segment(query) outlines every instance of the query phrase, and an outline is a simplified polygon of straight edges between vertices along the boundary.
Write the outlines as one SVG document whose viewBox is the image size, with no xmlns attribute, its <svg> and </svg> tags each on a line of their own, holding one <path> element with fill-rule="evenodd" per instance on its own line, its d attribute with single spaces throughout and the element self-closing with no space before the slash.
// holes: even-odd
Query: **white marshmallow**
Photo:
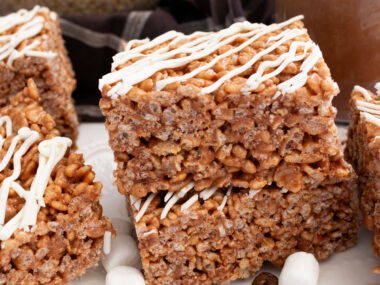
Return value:
<svg viewBox="0 0 380 285">
<path fill-rule="evenodd" d="M 106 278 L 106 285 L 122 285 L 126 284 L 141 285 L 145 285 L 145 282 L 143 276 L 141 272 L 135 268 L 127 266 L 119 266 L 113 268 L 107 273 Z"/>
<path fill-rule="evenodd" d="M 279 280 L 279 285 L 317 285 L 318 281 L 319 273 L 319 265 L 313 254 L 308 253 L 304 252 L 296 252 L 288 257 L 285 262 L 284 266 L 281 272 Z"/>
<path fill-rule="evenodd" d="M 140 268 L 140 258 L 136 242 L 131 236 L 127 235 L 117 235 L 115 239 L 111 242 L 111 252 L 102 259 L 102 264 L 108 273 L 112 268 L 119 266 L 129 266 L 136 267 Z"/>
</svg>

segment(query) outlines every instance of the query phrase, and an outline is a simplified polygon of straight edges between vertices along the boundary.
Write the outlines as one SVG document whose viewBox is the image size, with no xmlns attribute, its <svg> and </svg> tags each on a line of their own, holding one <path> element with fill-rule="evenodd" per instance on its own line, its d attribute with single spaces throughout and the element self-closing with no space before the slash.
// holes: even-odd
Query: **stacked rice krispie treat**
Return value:
<svg viewBox="0 0 380 285">
<path fill-rule="evenodd" d="M 60 136 L 53 119 L 38 103 L 39 97 L 35 83 L 30 79 L 26 88 L 17 95 L 12 97 L 8 105 L 0 109 L 0 226 L 0 284 L 63 284 L 84 273 L 86 269 L 97 265 L 102 252 L 104 238 L 108 244 L 114 232 L 110 221 L 102 215 L 102 208 L 99 202 L 102 186 L 101 182 L 94 182 L 95 175 L 90 166 L 84 164 L 82 155 L 73 152 L 70 148 L 72 140 Z"/>
<path fill-rule="evenodd" d="M 65 48 L 60 29 L 57 14 L 46 9 L 38 6 L 29 11 L 21 10 L 17 12 L 0 18 L 0 107 L 9 103 L 9 99 L 24 88 L 28 79 L 33 78 L 38 88 L 43 108 L 52 116 L 56 123 L 57 127 L 61 134 L 75 140 L 78 133 L 78 121 L 71 96 L 76 84 L 72 67 Z"/>
<path fill-rule="evenodd" d="M 373 249 L 376 255 L 380 257 L 380 166 L 380 101 L 379 94 L 380 84 L 378 84 L 378 95 L 375 95 L 370 91 L 358 86 L 353 89 L 350 102 L 351 109 L 350 114 L 350 125 L 348 131 L 348 137 L 346 151 L 347 158 L 352 164 L 359 177 L 358 182 L 359 188 L 361 195 L 361 209 L 366 227 L 374 232 Z"/>
<path fill-rule="evenodd" d="M 200 284 L 227 283 L 238 278 L 246 278 L 259 270 L 265 260 L 281 266 L 288 255 L 299 250 L 311 252 L 320 260 L 355 244 L 357 236 L 357 200 L 353 170 L 343 159 L 343 153 L 334 122 L 336 110 L 330 103 L 339 91 L 317 45 L 311 40 L 298 16 L 285 22 L 268 26 L 243 22 L 214 33 L 197 32 L 188 36 L 173 30 L 152 40 L 135 40 L 128 43 L 123 51 L 115 56 L 111 72 L 103 77 L 99 83 L 102 94 L 100 106 L 104 114 L 117 167 L 115 175 L 119 192 L 127 196 L 127 205 L 135 225 L 146 284 Z"/>
</svg>

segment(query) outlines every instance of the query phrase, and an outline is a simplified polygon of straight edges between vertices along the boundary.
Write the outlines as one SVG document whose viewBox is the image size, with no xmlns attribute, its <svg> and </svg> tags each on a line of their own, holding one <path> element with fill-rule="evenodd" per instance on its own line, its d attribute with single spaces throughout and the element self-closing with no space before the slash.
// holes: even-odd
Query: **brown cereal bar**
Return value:
<svg viewBox="0 0 380 285">
<path fill-rule="evenodd" d="M 200 38 L 198 34 L 177 41 L 181 35 L 148 49 L 142 48 L 154 42 L 137 41 L 131 45 L 135 48 L 121 53 L 115 57 L 114 71 L 101 79 L 102 97 L 100 105 L 107 118 L 106 125 L 109 131 L 111 148 L 115 151 L 117 185 L 120 192 L 140 197 L 162 190 L 176 191 L 190 181 L 195 180 L 197 192 L 213 186 L 224 187 L 229 185 L 249 189 L 260 189 L 265 185 L 273 182 L 294 192 L 315 187 L 328 178 L 332 165 L 343 156 L 334 121 L 336 111 L 330 102 L 339 90 L 332 80 L 328 68 L 321 57 L 317 57 L 314 64 L 306 76 L 304 84 L 293 92 L 281 94 L 292 90 L 284 88 L 294 77 L 303 75 L 304 65 L 319 49 L 314 43 L 304 55 L 302 47 L 296 48 L 300 56 L 305 55 L 304 61 L 294 61 L 282 68 L 279 74 L 262 81 L 265 77 L 258 77 L 255 90 L 242 92 L 247 86 L 248 77 L 255 76 L 261 67 L 291 52 L 289 48 L 293 43 L 308 48 L 311 42 L 301 21 L 294 21 L 260 37 L 256 41 L 237 52 L 222 58 L 209 68 L 184 81 L 175 81 L 158 90 L 158 84 L 177 76 L 185 75 L 252 39 L 242 35 L 209 55 L 172 69 L 161 69 L 149 77 L 131 86 L 128 93 L 122 94 L 124 85 L 137 81 L 131 74 L 125 77 L 126 81 L 113 82 L 127 72 L 133 72 L 139 68 L 139 61 L 149 60 L 149 54 L 162 49 L 170 49 L 173 53 L 183 45 Z M 241 73 L 225 81 L 218 81 L 248 63 L 251 58 L 279 42 L 276 37 L 294 34 L 299 35 L 286 41 L 274 50 L 263 56 Z M 155 71 L 144 73 L 145 66 L 142 61 L 139 77 L 144 78 Z M 172 60 L 185 58 L 186 53 L 177 53 Z M 274 70 L 276 66 L 265 69 L 266 73 Z M 206 89 L 221 83 L 218 88 Z M 124 64 L 122 59 L 131 57 Z"/>
<path fill-rule="evenodd" d="M 358 175 L 358 184 L 361 195 L 361 201 L 360 205 L 365 225 L 374 232 L 373 249 L 376 255 L 380 257 L 380 184 L 379 186 L 380 171 L 380 102 L 379 98 L 370 91 L 356 85 L 352 92 L 350 103 L 351 108 L 350 115 L 350 123 L 346 151 L 347 158 L 352 164 Z"/>
<path fill-rule="evenodd" d="M 267 186 L 258 192 L 242 189 L 233 189 L 230 194 L 222 210 L 218 209 L 226 196 L 226 189 L 218 189 L 212 197 L 206 201 L 198 200 L 185 212 L 181 208 L 195 192 L 190 193 L 172 208 L 165 219 L 161 219 L 165 193 L 155 196 L 142 218 L 135 223 L 144 274 L 147 284 L 225 284 L 239 278 L 248 278 L 260 269 L 264 261 L 268 261 L 278 266 L 282 266 L 287 256 L 297 251 L 312 252 L 318 260 L 326 259 L 335 251 L 342 251 L 354 245 L 357 239 L 357 215 L 358 203 L 352 180 L 310 189 L 305 189 L 295 193 L 289 192 L 285 193 L 275 186 Z M 136 217 L 139 212 L 129 199 L 127 203 L 132 216 Z M 352 171 L 346 166 L 339 171 L 346 172 Z"/>
<path fill-rule="evenodd" d="M 20 91 L 25 87 L 28 78 L 33 78 L 39 90 L 43 108 L 52 116 L 56 123 L 57 127 L 61 134 L 75 140 L 78 134 L 78 120 L 71 96 L 76 84 L 72 67 L 65 48 L 61 33 L 57 14 L 46 9 L 38 6 L 29 11 L 21 10 L 17 12 L 0 18 L 0 106 L 3 106 L 9 102 L 9 99 Z"/>
<path fill-rule="evenodd" d="M 0 130 L 2 145 L 0 150 L 1 164 L 12 147 L 12 142 L 16 141 L 22 130 L 35 131 L 38 135 L 38 139 L 32 144 L 21 158 L 21 172 L 11 185 L 6 202 L 6 209 L 0 207 L 0 213 L 5 212 L 5 219 L 0 230 L 0 284 L 64 284 L 75 277 L 83 274 L 87 268 L 96 266 L 102 253 L 103 237 L 106 231 L 114 233 L 111 223 L 108 219 L 102 216 L 102 208 L 99 202 L 102 186 L 100 182 L 93 181 L 95 175 L 90 166 L 84 164 L 82 155 L 67 149 L 50 174 L 43 196 L 43 204 L 37 213 L 36 222 L 33 226 L 19 227 L 10 230 L 12 221 L 19 223 L 17 217 L 21 214 L 22 219 L 33 213 L 27 206 L 28 201 L 33 203 L 33 198 L 28 198 L 27 193 L 31 193 L 41 167 L 43 160 L 41 156 L 43 144 L 56 138 L 59 134 L 52 117 L 44 111 L 38 103 L 38 91 L 31 78 L 26 88 L 18 94 L 12 97 L 8 105 L 0 109 L 1 117 L 1 122 Z M 5 185 L 13 172 L 17 172 L 17 155 L 14 154 L 10 162 L 0 173 L 1 189 L 2 193 L 6 189 Z M 16 153 L 22 149 L 27 140 L 20 139 L 16 144 L 14 151 Z M 8 133 L 8 125 L 3 122 L 4 118 L 8 118 L 11 123 L 11 133 Z"/>
<path fill-rule="evenodd" d="M 171 31 L 152 40 L 135 40 L 127 43 L 124 51 L 115 56 L 111 71 L 98 82 L 103 95 L 99 105 L 107 119 L 106 124 L 117 167 L 115 174 L 118 191 L 128 197 L 127 205 L 134 220 L 147 284 L 198 284 L 227 283 L 232 280 L 249 276 L 258 270 L 265 260 L 280 265 L 289 254 L 297 250 L 313 252 L 319 260 L 325 258 L 336 250 L 343 250 L 355 243 L 357 227 L 356 216 L 357 201 L 353 181 L 353 170 L 345 161 L 334 121 L 336 111 L 330 102 L 339 91 L 317 45 L 311 41 L 299 16 L 283 23 L 267 26 L 262 24 L 236 23 L 227 29 L 212 33 L 199 32 L 186 36 L 181 33 Z"/>
</svg>

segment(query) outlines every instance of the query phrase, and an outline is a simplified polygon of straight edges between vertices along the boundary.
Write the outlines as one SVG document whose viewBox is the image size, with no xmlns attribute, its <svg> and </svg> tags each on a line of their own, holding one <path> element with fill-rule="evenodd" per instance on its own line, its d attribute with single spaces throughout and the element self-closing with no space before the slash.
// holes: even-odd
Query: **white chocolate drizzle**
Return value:
<svg viewBox="0 0 380 285">
<path fill-rule="evenodd" d="M 360 111 L 360 115 L 364 120 L 377 126 L 380 127 L 380 101 L 373 98 L 369 92 L 369 91 L 364 88 L 357 85 L 356 85 L 353 90 L 361 93 L 366 101 L 358 100 L 355 101 L 356 106 L 359 111 Z M 380 82 L 375 84 L 375 88 L 377 92 L 376 91 L 378 97 L 379 96 L 380 88 Z M 376 137 L 373 139 L 376 140 Z M 369 101 L 371 102 L 366 102 Z"/>
<path fill-rule="evenodd" d="M 104 235 L 104 241 L 103 250 L 106 255 L 108 255 L 111 251 L 111 233 L 110 231 L 106 231 Z"/>
<path fill-rule="evenodd" d="M 171 208 L 176 204 L 178 200 L 184 197 L 190 190 L 194 188 L 195 185 L 194 182 L 190 182 L 189 184 L 184 187 L 178 192 L 177 192 L 173 195 L 172 196 L 165 206 L 162 212 L 160 217 L 161 219 L 165 219 Z"/>
<path fill-rule="evenodd" d="M 56 56 L 56 53 L 48 51 L 39 51 L 33 50 L 40 45 L 39 39 L 34 39 L 31 43 L 25 46 L 20 50 L 18 49 L 21 43 L 22 43 L 26 40 L 31 39 L 39 35 L 43 29 L 45 18 L 37 14 L 44 12 L 45 13 L 55 14 L 46 8 L 38 6 L 36 6 L 30 11 L 28 11 L 23 9 L 16 12 L 0 18 L 0 34 L 12 29 L 16 29 L 12 34 L 0 36 L 0 60 L 8 59 L 6 62 L 8 66 L 12 66 L 14 60 L 22 56 L 51 58 Z"/>
<path fill-rule="evenodd" d="M 380 96 L 380 82 L 379 82 L 377 83 L 376 83 L 374 87 L 375 87 L 376 91 L 376 95 L 379 96 Z"/>
<path fill-rule="evenodd" d="M 255 190 L 251 190 L 253 189 L 249 190 L 248 196 L 249 198 L 253 198 L 263 189 Z"/>
<path fill-rule="evenodd" d="M 156 229 L 153 229 L 149 231 L 142 234 L 144 235 L 141 236 L 145 237 L 153 234 L 158 233 Z"/>
<path fill-rule="evenodd" d="M 358 85 L 355 85 L 353 90 L 357 92 L 359 92 L 363 95 L 365 99 L 369 101 L 373 99 L 372 98 L 369 93 L 366 89 Z"/>
<path fill-rule="evenodd" d="M 224 208 L 226 204 L 227 200 L 231 193 L 232 189 L 232 184 L 228 189 L 226 194 L 223 198 L 222 203 L 218 206 L 217 210 L 222 211 Z"/>
<path fill-rule="evenodd" d="M 363 112 L 359 113 L 364 117 L 366 121 L 375 125 L 378 127 L 380 127 L 380 118 L 376 116 L 375 116 L 368 113 Z"/>
<path fill-rule="evenodd" d="M 200 193 L 200 198 L 204 199 L 202 200 L 207 200 L 214 194 L 217 189 L 217 187 L 213 186 L 209 188 L 204 190 Z"/>
<path fill-rule="evenodd" d="M 145 213 L 148 208 L 150 204 L 156 196 L 157 194 L 155 193 L 151 193 L 153 194 L 150 194 L 139 211 L 135 218 L 136 222 L 138 222 Z"/>
<path fill-rule="evenodd" d="M 17 229 L 21 229 L 25 231 L 33 231 L 36 227 L 37 219 L 37 215 L 41 207 L 46 206 L 42 198 L 52 171 L 56 164 L 62 159 L 65 154 L 67 149 L 72 143 L 70 139 L 62 137 L 55 137 L 51 139 L 42 141 L 38 146 L 39 154 L 39 162 L 36 174 L 33 180 L 29 191 L 27 191 L 20 185 L 16 181 L 19 177 L 21 173 L 21 159 L 30 148 L 39 138 L 38 132 L 34 131 L 27 127 L 19 128 L 17 135 L 13 137 L 7 152 L 0 163 L 0 172 L 4 170 L 13 157 L 13 171 L 11 175 L 3 180 L 0 189 L 0 240 L 7 240 Z M 21 210 L 11 219 L 5 223 L 6 206 L 10 189 L 11 188 L 21 197 L 25 199 L 25 203 Z M 6 123 L 6 137 L 10 136 L 12 132 L 12 121 L 7 115 L 0 118 L 0 124 Z M 17 144 L 21 141 L 23 141 L 18 150 L 14 154 Z M 0 135 L 1 147 L 5 139 Z"/>
<path fill-rule="evenodd" d="M 304 17 L 298 16 L 279 24 L 273 24 L 268 26 L 261 24 L 252 24 L 248 22 L 241 22 L 232 25 L 228 28 L 215 33 L 209 33 L 197 32 L 187 36 L 181 33 L 173 31 L 168 32 L 150 41 L 146 40 L 138 40 L 130 41 L 126 46 L 124 51 L 113 57 L 112 72 L 103 76 L 99 81 L 99 87 L 101 91 L 106 84 L 110 86 L 107 95 L 114 99 L 129 92 L 133 85 L 141 82 L 161 70 L 181 67 L 209 55 L 217 50 L 222 46 L 230 43 L 241 37 L 248 38 L 242 44 L 216 56 L 210 61 L 191 71 L 180 76 L 169 77 L 156 81 L 155 90 L 161 90 L 167 85 L 174 82 L 183 82 L 212 67 L 223 58 L 237 53 L 268 33 L 281 29 Z M 277 86 L 278 90 L 273 99 L 275 99 L 282 94 L 291 93 L 305 84 L 307 80 L 308 74 L 316 63 L 323 56 L 318 46 L 310 41 L 296 40 L 292 44 L 289 50 L 273 61 L 265 61 L 260 64 L 256 73 L 251 75 L 246 84 L 242 89 L 245 94 L 255 90 L 261 82 L 281 73 L 288 64 L 292 62 L 304 60 L 298 74 Z M 252 67 L 255 63 L 287 41 L 306 34 L 306 30 L 294 28 L 285 30 L 275 36 L 271 36 L 266 43 L 267 47 L 256 54 L 245 64 L 231 70 L 212 84 L 201 89 L 200 94 L 208 94 L 217 90 L 222 84 Z M 167 44 L 146 54 L 142 52 L 162 44 Z M 273 71 L 265 75 L 267 69 L 278 67 Z M 126 64 L 127 60 L 137 58 L 134 62 Z M 298 51 L 303 47 L 303 52 Z M 186 42 L 181 45 L 181 41 Z"/>
<path fill-rule="evenodd" d="M 183 212 L 185 211 L 192 205 L 197 201 L 198 201 L 198 194 L 194 194 L 192 197 L 183 204 L 181 206 L 181 211 Z"/>
<path fill-rule="evenodd" d="M 136 209 L 139 210 L 141 205 L 141 200 L 142 202 L 141 198 L 137 198 L 132 195 L 130 195 L 131 203 L 131 205 L 135 206 Z"/>
<path fill-rule="evenodd" d="M 167 202 L 174 194 L 174 192 L 167 192 L 164 198 L 164 202 Z"/>
</svg>

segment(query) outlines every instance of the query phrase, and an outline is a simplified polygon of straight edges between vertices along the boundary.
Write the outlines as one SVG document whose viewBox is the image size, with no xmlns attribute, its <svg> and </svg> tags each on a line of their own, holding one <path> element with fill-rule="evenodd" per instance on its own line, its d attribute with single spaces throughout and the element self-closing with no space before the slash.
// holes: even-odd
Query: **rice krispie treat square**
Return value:
<svg viewBox="0 0 380 285">
<path fill-rule="evenodd" d="M 7 106 L 0 109 L 0 249 L 0 284 L 63 284 L 84 273 L 87 268 L 96 266 L 102 253 L 103 241 L 106 232 L 114 233 L 110 220 L 102 216 L 102 208 L 99 201 L 101 195 L 102 183 L 93 181 L 95 176 L 90 165 L 85 165 L 81 154 L 74 153 L 71 148 L 72 141 L 68 138 L 60 137 L 53 118 L 38 104 L 39 100 L 38 89 L 30 78 L 27 87 L 12 98 Z"/>
<path fill-rule="evenodd" d="M 28 79 L 32 77 L 38 88 L 43 108 L 52 116 L 56 123 L 57 128 L 61 134 L 75 140 L 78 134 L 78 120 L 71 95 L 76 85 L 72 68 L 71 63 L 68 57 L 61 34 L 58 17 L 56 13 L 50 11 L 46 8 L 36 6 L 31 11 L 23 10 L 19 11 L 0 18 L 0 105 L 3 106 L 9 103 L 10 98 L 16 94 L 24 88 Z"/>
<path fill-rule="evenodd" d="M 358 183 L 361 196 L 360 203 L 365 225 L 374 232 L 373 248 L 376 255 L 380 257 L 380 162 L 380 101 L 378 96 L 368 90 L 356 85 L 351 94 L 350 107 L 351 105 L 350 118 L 350 125 L 348 131 L 348 137 L 346 151 L 346 156 L 353 166 L 358 175 Z M 380 85 L 376 85 L 379 89 Z"/>
</svg>

